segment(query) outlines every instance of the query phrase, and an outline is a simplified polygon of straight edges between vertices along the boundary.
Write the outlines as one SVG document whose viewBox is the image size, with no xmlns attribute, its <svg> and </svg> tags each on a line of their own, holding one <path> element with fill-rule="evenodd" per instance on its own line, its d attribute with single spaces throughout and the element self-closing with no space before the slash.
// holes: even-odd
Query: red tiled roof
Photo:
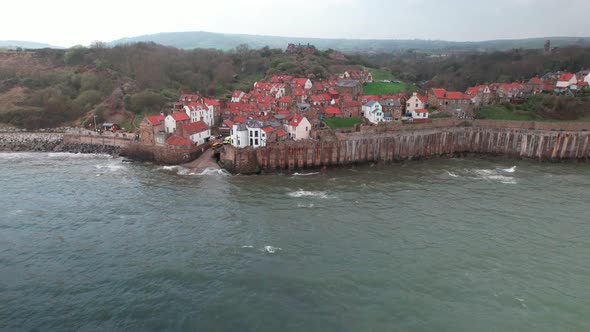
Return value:
<svg viewBox="0 0 590 332">
<path fill-rule="evenodd" d="M 343 114 L 342 110 L 336 107 L 327 107 L 325 111 L 327 113 L 325 114 L 335 115 L 339 115 Z"/>
<path fill-rule="evenodd" d="M 284 103 L 289 103 L 293 100 L 290 99 L 292 98 L 288 96 L 285 96 L 281 98 L 280 97 L 279 102 Z"/>
<path fill-rule="evenodd" d="M 148 116 L 147 118 L 151 125 L 156 126 L 160 124 L 160 122 L 165 120 L 165 117 L 162 115 L 157 115 L 153 116 Z"/>
<path fill-rule="evenodd" d="M 560 76 L 559 81 L 566 81 L 566 82 L 571 80 L 574 76 L 574 74 L 569 73 L 565 73 Z"/>
<path fill-rule="evenodd" d="M 223 121 L 223 125 L 224 125 L 230 128 L 233 127 L 233 122 L 231 120 L 227 119 Z"/>
<path fill-rule="evenodd" d="M 217 100 L 213 99 L 204 99 L 206 105 L 215 106 L 220 106 L 219 102 Z"/>
<path fill-rule="evenodd" d="M 246 122 L 247 119 L 243 117 L 239 116 L 236 116 L 233 121 L 234 123 L 239 124 Z"/>
<path fill-rule="evenodd" d="M 462 92 L 447 92 L 445 96 L 445 99 L 469 99 L 469 98 L 465 96 Z"/>
<path fill-rule="evenodd" d="M 273 131 L 275 130 L 271 127 L 265 127 L 261 129 L 263 130 L 263 131 L 268 134 L 269 133 L 275 132 Z"/>
<path fill-rule="evenodd" d="M 286 136 L 286 132 L 282 130 L 278 130 L 277 133 L 278 136 L 281 137 Z"/>
<path fill-rule="evenodd" d="M 172 114 L 171 113 L 172 118 L 176 121 L 185 121 L 190 120 L 189 116 L 186 113 L 182 112 L 176 112 Z"/>
<path fill-rule="evenodd" d="M 301 122 L 303 118 L 301 115 L 295 115 L 291 121 L 290 121 L 289 125 L 294 127 L 298 127 Z"/>
<path fill-rule="evenodd" d="M 426 109 L 417 109 L 413 112 L 418 113 L 428 113 L 428 110 Z"/>
<path fill-rule="evenodd" d="M 167 145 L 178 146 L 192 146 L 194 143 L 190 140 L 186 138 L 175 135 L 173 136 L 171 136 L 166 142 Z"/>
<path fill-rule="evenodd" d="M 202 121 L 199 121 L 195 122 L 184 125 L 184 128 L 185 132 L 190 134 L 203 132 L 209 130 L 209 126 Z"/>
<path fill-rule="evenodd" d="M 446 90 L 441 88 L 436 88 L 434 89 L 433 90 L 434 95 L 435 93 L 436 98 L 443 99 L 445 98 Z"/>
</svg>

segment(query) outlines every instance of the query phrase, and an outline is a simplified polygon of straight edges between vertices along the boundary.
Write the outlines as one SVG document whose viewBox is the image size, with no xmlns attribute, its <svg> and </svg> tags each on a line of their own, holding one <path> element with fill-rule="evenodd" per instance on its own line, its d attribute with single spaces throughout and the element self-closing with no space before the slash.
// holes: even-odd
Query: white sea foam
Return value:
<svg viewBox="0 0 590 332">
<path fill-rule="evenodd" d="M 318 172 L 314 172 L 312 173 L 294 173 L 293 176 L 309 176 L 321 174 Z"/>
<path fill-rule="evenodd" d="M 498 170 L 481 169 L 472 170 L 475 175 L 478 175 L 473 179 L 478 179 L 499 182 L 503 184 L 516 184 L 517 182 L 515 178 L 510 176 L 503 175 L 498 172 Z"/>
<path fill-rule="evenodd" d="M 452 172 L 447 171 L 448 175 L 452 177 L 455 177 L 456 178 L 460 176 Z"/>
<path fill-rule="evenodd" d="M 115 172 L 124 169 L 124 166 L 120 164 L 109 164 L 105 165 L 96 165 L 95 167 L 99 170 L 104 170 L 112 172 Z"/>
<path fill-rule="evenodd" d="M 304 197 L 315 197 L 324 199 L 328 198 L 327 194 L 326 192 L 316 191 L 305 191 L 301 189 L 297 191 L 288 193 L 289 196 L 297 198 Z"/>
<path fill-rule="evenodd" d="M 212 168 L 208 168 L 206 169 L 200 173 L 198 173 L 195 175 L 204 176 L 210 175 L 223 176 L 229 176 L 230 174 L 230 173 L 223 169 Z"/>
<path fill-rule="evenodd" d="M 502 169 L 503 172 L 510 173 L 514 173 L 516 170 L 517 166 L 513 166 L 513 167 L 505 169 Z"/>
<path fill-rule="evenodd" d="M 267 253 L 273 254 L 277 252 L 277 251 L 281 251 L 282 249 L 278 247 L 270 246 L 265 246 L 264 249 Z"/>
<path fill-rule="evenodd" d="M 313 208 L 314 206 L 314 204 L 312 203 L 308 204 L 298 203 L 297 206 L 299 208 Z"/>
<path fill-rule="evenodd" d="M 240 248 L 251 249 L 255 247 L 250 245 L 249 245 L 245 245 Z"/>
</svg>

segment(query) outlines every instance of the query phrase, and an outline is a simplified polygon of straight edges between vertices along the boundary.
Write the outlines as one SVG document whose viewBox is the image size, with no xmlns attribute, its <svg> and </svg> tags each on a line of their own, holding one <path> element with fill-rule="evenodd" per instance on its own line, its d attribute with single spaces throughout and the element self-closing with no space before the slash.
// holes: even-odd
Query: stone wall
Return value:
<svg viewBox="0 0 590 332">
<path fill-rule="evenodd" d="M 339 140 L 324 141 L 316 140 L 282 142 L 258 149 L 236 149 L 227 145 L 221 155 L 221 160 L 225 168 L 231 172 L 244 174 L 262 171 L 268 172 L 327 167 L 374 162 L 390 162 L 406 160 L 448 157 L 466 154 L 482 154 L 501 155 L 513 158 L 526 158 L 552 161 L 574 159 L 587 160 L 590 156 L 590 131 L 572 131 L 502 128 L 468 127 L 462 127 L 417 129 L 392 132 L 339 134 Z"/>
<path fill-rule="evenodd" d="M 53 151 L 61 145 L 63 141 L 64 135 L 57 133 L 38 133 L 16 132 L 5 132 L 0 134 L 0 151 L 31 151 L 38 152 Z"/>
</svg>

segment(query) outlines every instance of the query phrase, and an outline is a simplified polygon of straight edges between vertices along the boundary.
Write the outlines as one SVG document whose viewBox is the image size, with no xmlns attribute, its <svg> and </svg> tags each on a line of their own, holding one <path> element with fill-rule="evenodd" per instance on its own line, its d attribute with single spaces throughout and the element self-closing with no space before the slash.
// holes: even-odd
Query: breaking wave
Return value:
<svg viewBox="0 0 590 332">
<path fill-rule="evenodd" d="M 448 175 L 452 177 L 455 177 L 456 178 L 460 176 L 452 172 L 447 171 Z"/>
<path fill-rule="evenodd" d="M 488 180 L 499 182 L 505 184 L 515 184 L 517 183 L 515 178 L 508 176 L 502 175 L 498 173 L 498 170 L 481 169 L 477 169 L 473 171 L 477 177 L 475 177 L 475 179 L 479 179 Z"/>
<path fill-rule="evenodd" d="M 223 169 L 212 168 L 208 168 L 206 169 L 200 173 L 196 173 L 196 175 L 203 176 L 208 175 L 212 175 L 229 176 L 230 174 L 229 172 Z"/>
<path fill-rule="evenodd" d="M 509 173 L 514 173 L 516 170 L 517 166 L 513 166 L 513 167 L 505 169 L 500 169 L 504 172 Z"/>
<path fill-rule="evenodd" d="M 288 195 L 295 198 L 306 197 L 315 197 L 324 199 L 328 198 L 328 197 L 326 192 L 316 191 L 305 191 L 301 189 L 300 190 L 293 192 L 288 193 Z"/>
<path fill-rule="evenodd" d="M 277 251 L 281 251 L 282 249 L 278 247 L 270 246 L 265 246 L 264 248 L 265 252 L 272 254 L 276 253 Z"/>
<path fill-rule="evenodd" d="M 293 176 L 309 176 L 321 174 L 318 172 L 314 172 L 312 173 L 294 173 Z"/>
<path fill-rule="evenodd" d="M 96 169 L 103 171 L 107 171 L 114 172 L 124 169 L 124 167 L 123 165 L 113 164 L 110 164 L 106 165 L 95 165 Z"/>
</svg>

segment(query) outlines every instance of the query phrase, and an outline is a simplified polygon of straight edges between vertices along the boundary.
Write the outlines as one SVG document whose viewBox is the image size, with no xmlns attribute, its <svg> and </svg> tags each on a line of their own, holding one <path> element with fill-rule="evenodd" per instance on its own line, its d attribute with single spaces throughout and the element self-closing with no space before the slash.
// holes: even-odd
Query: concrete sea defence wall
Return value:
<svg viewBox="0 0 590 332">
<path fill-rule="evenodd" d="M 410 130 L 411 126 L 406 126 L 404 130 L 398 131 L 339 133 L 334 140 L 287 141 L 256 149 L 237 149 L 227 145 L 221 155 L 221 162 L 229 172 L 245 174 L 263 172 L 290 171 L 309 168 L 331 167 L 374 162 L 389 162 L 418 159 L 449 157 L 466 154 L 484 154 L 499 155 L 514 158 L 555 161 L 576 159 L 587 160 L 590 156 L 590 131 L 566 131 L 558 125 L 548 130 L 507 128 L 490 125 L 482 126 L 450 127 L 414 129 Z"/>
</svg>

